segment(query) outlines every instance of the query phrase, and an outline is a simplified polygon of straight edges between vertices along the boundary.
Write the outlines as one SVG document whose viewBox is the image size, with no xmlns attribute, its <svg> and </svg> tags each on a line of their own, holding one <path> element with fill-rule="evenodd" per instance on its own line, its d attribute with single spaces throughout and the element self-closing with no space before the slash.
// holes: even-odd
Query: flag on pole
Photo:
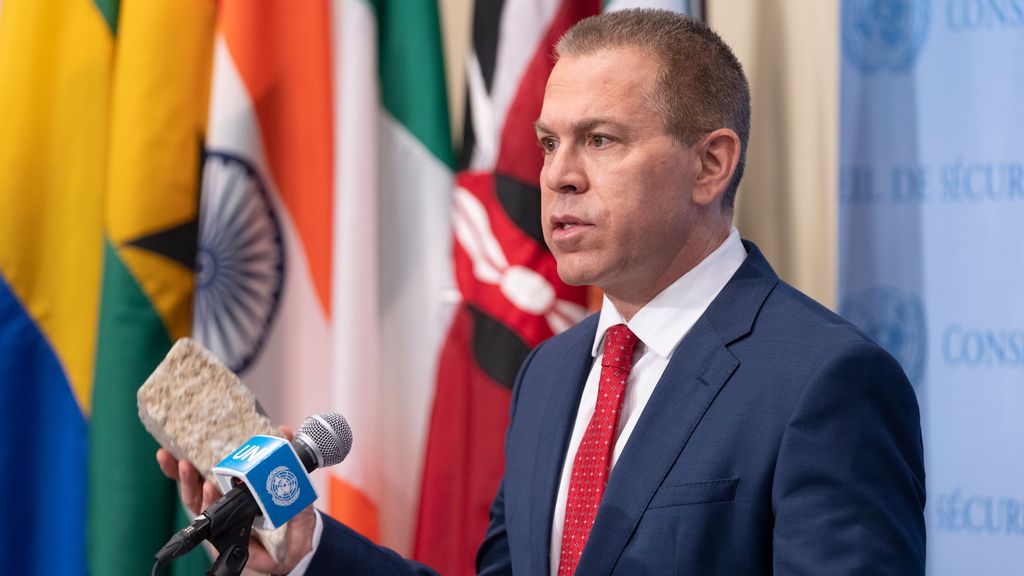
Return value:
<svg viewBox="0 0 1024 576">
<path fill-rule="evenodd" d="M 313 477 L 326 511 L 363 533 L 402 552 L 410 550 L 437 345 L 444 331 L 444 287 L 450 283 L 448 212 L 451 195 L 451 153 L 437 7 L 433 2 L 411 3 L 400 10 L 360 0 L 258 3 L 226 0 L 220 4 L 209 129 L 204 174 L 194 334 L 243 378 L 275 421 L 295 425 L 311 413 L 338 409 L 355 430 L 355 447 L 344 464 Z"/>
<path fill-rule="evenodd" d="M 90 424 L 88 549 L 91 574 L 142 574 L 153 565 L 153 555 L 185 521 L 175 486 L 154 466 L 155 443 L 138 419 L 136 392 L 176 340 L 190 332 L 201 150 L 205 129 L 213 39 L 214 5 L 207 0 L 164 2 L 122 0 L 111 27 L 116 36 L 116 55 L 112 83 L 103 225 L 103 270 L 98 323 L 92 417 Z M 186 561 L 176 567 L 183 573 L 196 572 L 210 563 L 202 552 L 191 555 L 192 569 L 186 569 Z"/>
<path fill-rule="evenodd" d="M 341 0 L 339 9 L 336 85 L 342 112 L 339 122 L 337 236 L 336 272 L 340 323 L 333 353 L 336 364 L 334 402 L 348 412 L 360 443 L 347 464 L 332 475 L 331 510 L 362 532 L 405 554 L 411 553 L 424 449 L 438 351 L 451 310 L 450 215 L 453 163 L 437 2 L 433 0 L 396 4 L 379 1 Z M 350 367 L 364 367 L 366 359 L 375 359 L 376 380 Z M 371 338 L 362 338 L 360 331 L 369 329 Z M 377 268 L 358 264 L 375 261 Z"/>
<path fill-rule="evenodd" d="M 543 161 L 532 125 L 540 114 L 545 86 L 554 62 L 553 44 L 577 21 L 600 11 L 645 6 L 692 13 L 686 0 L 551 0 L 543 1 L 506 0 L 477 2 L 473 25 L 473 43 L 466 64 L 468 96 L 463 147 L 453 202 L 454 268 L 461 300 L 441 353 L 424 473 L 414 556 L 445 574 L 474 574 L 473 556 L 486 530 L 489 508 L 504 469 L 502 449 L 511 390 L 518 368 L 530 350 L 545 339 L 572 326 L 585 316 L 586 288 L 565 286 L 557 275 L 555 262 L 544 244 L 540 221 L 539 176 Z"/>
<path fill-rule="evenodd" d="M 172 339 L 188 332 L 199 157 L 209 73 L 213 5 L 206 2 L 77 1 L 66 2 L 5 2 L 0 27 L 0 103 L 7 123 L 0 139 L 0 238 L 0 382 L 0 420 L 12 441 L 0 450 L 0 463 L 19 474 L 19 490 L 0 540 L 7 570 L 19 574 L 143 573 L 152 566 L 152 555 L 182 522 L 174 484 L 162 476 L 153 461 L 156 445 L 139 425 L 134 392 L 170 346 Z"/>
<path fill-rule="evenodd" d="M 303 2 L 225 0 L 219 4 L 216 20 L 213 73 L 203 170 L 194 310 L 193 337 L 212 351 L 247 384 L 274 422 L 295 427 L 308 415 L 335 409 L 329 402 L 333 178 L 333 106 L 332 101 L 329 4 L 326 0 Z M 323 474 L 312 476 L 319 494 L 324 494 Z"/>
<path fill-rule="evenodd" d="M 102 252 L 102 223 L 110 81 L 113 68 L 114 34 L 97 3 L 86 0 L 5 0 L 0 18 L 0 107 L 5 119 L 0 135 L 0 430 L 5 440 L 0 446 L 0 467 L 18 478 L 18 491 L 5 497 L 4 520 L 0 525 L 0 553 L 8 572 L 20 574 L 80 574 L 86 571 L 85 544 L 88 417 L 90 412 Z"/>
<path fill-rule="evenodd" d="M 461 300 L 440 356 L 419 510 L 415 557 L 445 574 L 472 574 L 474 553 L 486 530 L 489 508 L 505 465 L 501 455 L 511 389 L 517 370 L 532 347 L 581 320 L 585 312 L 586 288 L 565 286 L 558 278 L 554 259 L 545 247 L 540 226 L 539 172 L 543 161 L 532 126 L 540 112 L 547 77 L 553 65 L 553 44 L 575 21 L 600 11 L 599 1 L 532 1 L 478 2 L 473 22 L 473 44 L 467 60 L 468 98 L 463 152 L 453 200 L 454 268 Z"/>
</svg>

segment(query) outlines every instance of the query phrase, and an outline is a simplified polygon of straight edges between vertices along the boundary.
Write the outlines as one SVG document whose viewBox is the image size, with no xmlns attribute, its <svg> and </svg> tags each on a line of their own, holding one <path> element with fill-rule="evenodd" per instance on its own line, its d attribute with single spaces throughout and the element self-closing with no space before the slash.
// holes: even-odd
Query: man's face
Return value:
<svg viewBox="0 0 1024 576">
<path fill-rule="evenodd" d="M 690 197 L 700 164 L 696 152 L 668 134 L 662 116 L 649 105 L 649 95 L 654 87 L 658 61 L 651 55 L 636 48 L 603 50 L 589 55 L 563 57 L 557 62 L 549 79 L 536 133 L 546 158 L 541 174 L 542 222 L 545 239 L 557 260 L 559 276 L 568 283 L 599 285 L 610 297 L 625 299 L 642 296 L 656 286 L 657 292 L 688 269 L 692 249 L 687 245 L 697 213 Z"/>
</svg>

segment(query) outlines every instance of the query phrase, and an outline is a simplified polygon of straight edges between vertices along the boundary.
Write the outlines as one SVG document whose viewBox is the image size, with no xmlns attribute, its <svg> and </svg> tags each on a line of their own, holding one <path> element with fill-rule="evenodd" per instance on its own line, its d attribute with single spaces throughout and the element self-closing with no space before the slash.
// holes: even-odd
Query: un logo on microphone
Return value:
<svg viewBox="0 0 1024 576">
<path fill-rule="evenodd" d="M 916 385 L 923 378 L 926 355 L 927 336 L 924 309 L 918 297 L 890 287 L 874 287 L 859 293 L 846 297 L 841 308 L 841 314 L 864 331 L 867 335 L 893 355 L 902 366 L 912 384 Z"/>
<path fill-rule="evenodd" d="M 930 0 L 843 0 L 842 5 L 842 53 L 851 65 L 864 74 L 869 75 L 881 70 L 899 73 L 908 71 L 914 64 L 926 37 L 929 23 Z"/>
<path fill-rule="evenodd" d="M 273 470 L 268 477 L 266 484 L 266 489 L 275 505 L 280 506 L 287 506 L 293 503 L 298 499 L 300 492 L 298 478 L 286 466 L 279 466 Z"/>
</svg>

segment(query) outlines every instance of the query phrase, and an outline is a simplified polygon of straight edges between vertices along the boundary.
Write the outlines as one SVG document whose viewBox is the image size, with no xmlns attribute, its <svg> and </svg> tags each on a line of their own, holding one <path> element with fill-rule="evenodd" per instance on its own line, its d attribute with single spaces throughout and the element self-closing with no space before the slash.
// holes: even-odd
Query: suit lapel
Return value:
<svg viewBox="0 0 1024 576">
<path fill-rule="evenodd" d="M 530 553 L 532 574 L 545 574 L 549 571 L 550 537 L 554 509 L 563 463 L 584 385 L 593 361 L 592 346 L 597 324 L 597 315 L 587 320 L 590 326 L 581 326 L 580 336 L 567 346 L 560 370 L 552 371 L 545 387 L 550 391 L 548 405 L 537 436 L 536 469 L 533 475 L 530 499 Z"/>
<path fill-rule="evenodd" d="M 673 353 L 671 360 L 643 412 L 609 479 L 595 522 L 577 570 L 577 574 L 598 575 L 610 574 L 649 503 L 689 440 L 693 432 L 722 388 L 740 364 L 726 346 L 750 331 L 758 310 L 779 280 L 755 246 L 746 243 L 748 258 Z M 557 477 L 553 482 L 557 491 Z"/>
<path fill-rule="evenodd" d="M 738 365 L 738 361 L 720 342 L 707 320 L 702 318 L 677 349 L 642 414 L 609 479 L 596 520 L 577 570 L 577 574 L 602 575 L 610 573 L 647 506 L 708 408 L 726 381 Z"/>
</svg>

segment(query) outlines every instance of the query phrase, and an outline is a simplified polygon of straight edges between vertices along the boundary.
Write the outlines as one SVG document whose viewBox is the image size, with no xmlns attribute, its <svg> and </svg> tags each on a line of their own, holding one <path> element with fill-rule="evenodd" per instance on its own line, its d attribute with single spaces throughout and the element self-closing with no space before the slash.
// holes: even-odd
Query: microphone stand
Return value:
<svg viewBox="0 0 1024 576">
<path fill-rule="evenodd" d="M 220 553 L 207 572 L 207 576 L 240 576 L 248 560 L 248 549 L 253 522 L 261 510 L 252 498 L 229 498 L 210 507 L 207 512 L 210 517 L 225 518 L 211 525 L 208 539 Z M 225 509 L 221 513 L 218 508 Z"/>
<path fill-rule="evenodd" d="M 223 530 L 216 534 L 211 536 L 209 540 L 220 553 L 207 572 L 207 576 L 240 576 L 248 560 L 249 555 L 248 549 L 252 524 L 256 514 L 252 514 L 245 518 L 239 517 L 239 522 L 231 522 L 229 526 L 224 526 Z"/>
<path fill-rule="evenodd" d="M 155 556 L 154 575 L 159 567 L 166 565 L 188 552 L 205 539 L 210 541 L 220 553 L 207 572 L 207 576 L 240 576 L 248 560 L 248 545 L 253 523 L 257 515 L 262 514 L 259 506 L 249 494 L 247 488 L 239 483 L 223 497 L 198 516 L 191 524 L 174 535 Z"/>
</svg>

